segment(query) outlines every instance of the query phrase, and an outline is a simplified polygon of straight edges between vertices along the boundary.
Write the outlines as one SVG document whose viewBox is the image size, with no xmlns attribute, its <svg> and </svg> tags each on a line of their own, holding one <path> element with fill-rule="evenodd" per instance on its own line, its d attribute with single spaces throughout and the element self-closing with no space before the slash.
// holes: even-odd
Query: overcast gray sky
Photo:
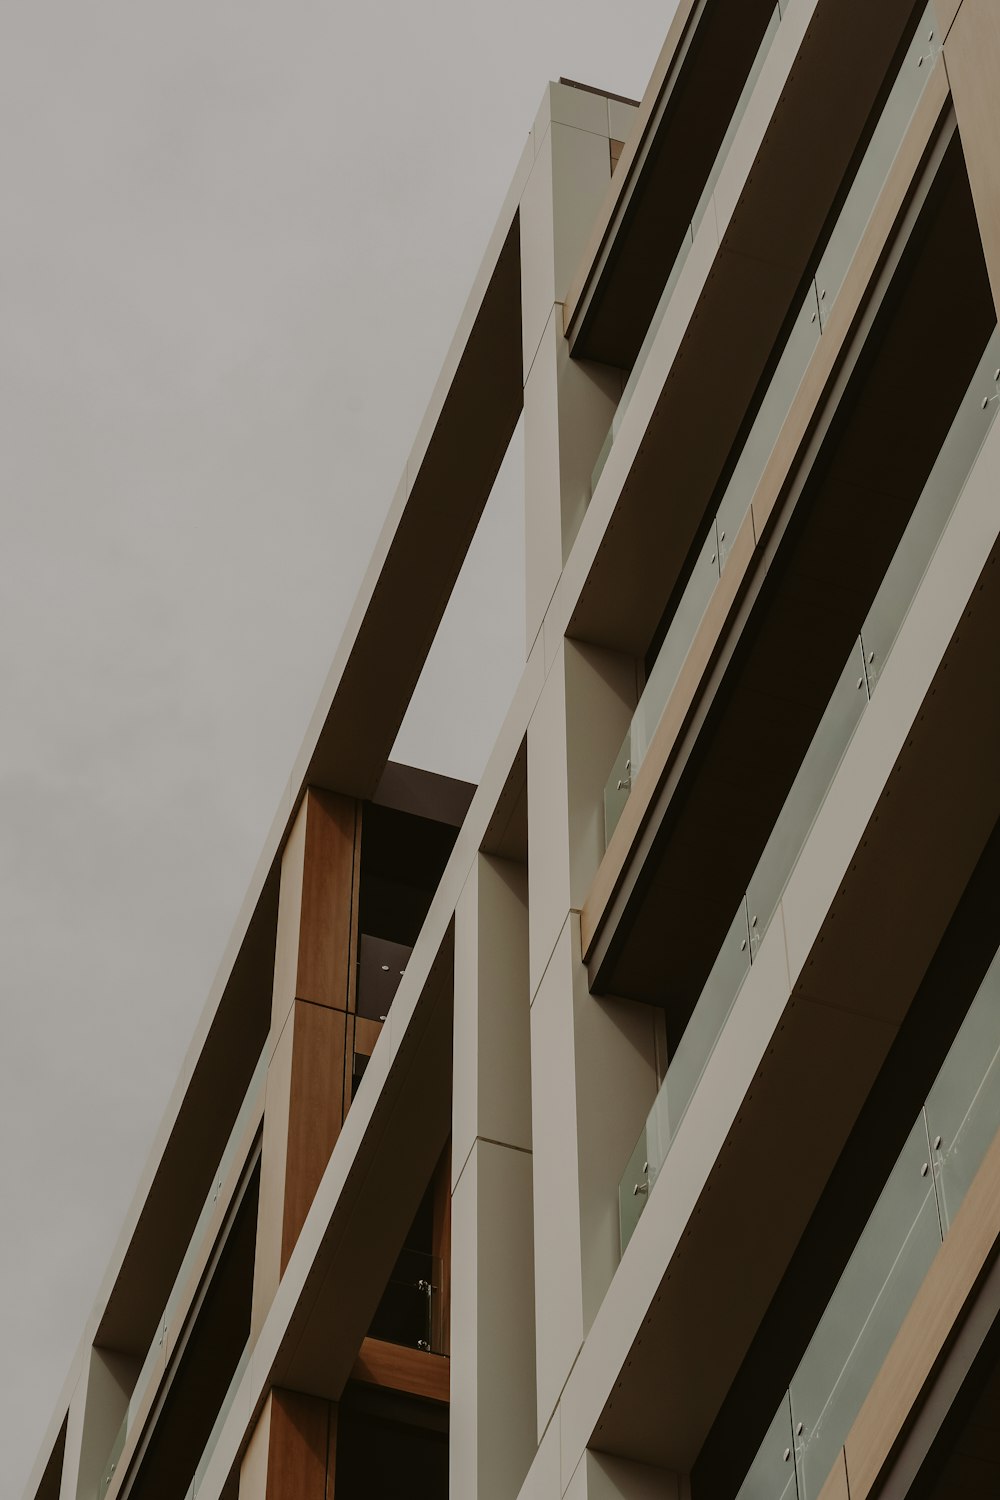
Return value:
<svg viewBox="0 0 1000 1500">
<path fill-rule="evenodd" d="M 635 97 L 643 91 L 675 1 L 505 0 L 354 6 L 303 0 L 8 0 L 0 12 L 0 350 L 3 588 L 0 592 L 0 951 L 4 1046 L 0 1056 L 0 1489 L 17 1496 L 29 1470 L 455 324 L 548 78 L 565 74 Z M 516 440 L 398 746 L 398 756 L 475 780 L 518 677 L 522 650 L 520 453 Z"/>
</svg>

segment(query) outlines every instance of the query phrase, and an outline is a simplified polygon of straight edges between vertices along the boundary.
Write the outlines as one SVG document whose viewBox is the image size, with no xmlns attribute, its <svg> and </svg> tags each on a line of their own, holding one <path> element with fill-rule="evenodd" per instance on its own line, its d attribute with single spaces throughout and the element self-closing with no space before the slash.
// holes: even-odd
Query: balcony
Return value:
<svg viewBox="0 0 1000 1500">
<path fill-rule="evenodd" d="M 622 1250 L 626 1248 L 689 1104 L 756 955 L 845 752 L 873 696 L 904 619 L 1000 405 L 1000 331 L 994 330 L 834 691 L 668 1067 L 666 1077 L 624 1173 L 619 1191 L 619 1216 Z"/>
<path fill-rule="evenodd" d="M 778 1409 L 735 1500 L 817 1500 L 873 1384 L 890 1351 L 1000 1127 L 1000 954 L 996 955 L 928 1095 Z"/>
</svg>

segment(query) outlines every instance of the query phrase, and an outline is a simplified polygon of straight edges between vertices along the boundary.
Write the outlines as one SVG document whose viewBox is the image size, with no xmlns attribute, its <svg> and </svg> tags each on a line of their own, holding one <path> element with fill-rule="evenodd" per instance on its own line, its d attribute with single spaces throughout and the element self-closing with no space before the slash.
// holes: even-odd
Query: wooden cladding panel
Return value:
<svg viewBox="0 0 1000 1500">
<path fill-rule="evenodd" d="M 363 1384 L 389 1389 L 440 1402 L 449 1401 L 450 1369 L 449 1361 L 442 1356 L 371 1338 L 364 1338 L 350 1378 Z"/>
<path fill-rule="evenodd" d="M 309 789 L 306 800 L 306 832 L 303 859 L 301 905 L 299 926 L 296 998 L 344 1010 L 354 1009 L 354 953 L 356 941 L 360 839 L 360 812 L 357 802 L 328 792 Z"/>
<path fill-rule="evenodd" d="M 292 1047 L 280 1269 L 283 1274 L 340 1131 L 350 1101 L 347 1083 L 349 1054 L 347 1033 L 348 1013 L 298 999 L 294 1005 Z"/>
<path fill-rule="evenodd" d="M 275 1388 L 271 1392 L 253 1434 L 241 1467 L 239 1490 L 240 1500 L 333 1500 L 336 1446 L 337 1408 L 330 1402 L 296 1392 Z"/>
</svg>

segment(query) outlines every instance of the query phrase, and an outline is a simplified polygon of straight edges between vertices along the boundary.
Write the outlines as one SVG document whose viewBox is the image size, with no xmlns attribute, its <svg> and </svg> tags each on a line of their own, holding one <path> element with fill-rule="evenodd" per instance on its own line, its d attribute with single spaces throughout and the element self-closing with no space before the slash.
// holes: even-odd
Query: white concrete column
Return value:
<svg viewBox="0 0 1000 1500">
<path fill-rule="evenodd" d="M 580 950 L 579 911 L 603 852 L 603 788 L 631 715 L 636 691 L 634 663 L 620 655 L 567 641 L 560 645 L 528 730 L 528 768 L 531 1051 L 537 1353 L 537 1425 L 543 1433 L 583 1340 L 614 1273 L 619 1257 L 617 1184 L 656 1092 L 663 1053 L 662 1013 L 653 1008 L 618 999 L 591 997 Z"/>
<path fill-rule="evenodd" d="M 601 94 L 554 83 L 548 87 L 532 131 L 534 161 L 520 204 L 524 405 L 526 546 L 526 653 L 530 651 L 589 499 L 590 476 L 610 425 L 624 384 L 618 368 L 570 359 L 563 332 L 562 303 L 611 178 L 609 99 Z"/>
<path fill-rule="evenodd" d="M 528 965 L 527 872 L 522 864 L 481 855 L 474 865 L 456 909 L 452 1194 L 451 1449 L 450 1493 L 474 1500 L 509 1500 L 518 1493 L 535 1453 L 535 1372 Z"/>
<path fill-rule="evenodd" d="M 662 1469 L 603 1454 L 587 1451 L 580 1462 L 566 1491 L 565 1500 L 690 1500 L 690 1487 L 687 1478 Z"/>
</svg>

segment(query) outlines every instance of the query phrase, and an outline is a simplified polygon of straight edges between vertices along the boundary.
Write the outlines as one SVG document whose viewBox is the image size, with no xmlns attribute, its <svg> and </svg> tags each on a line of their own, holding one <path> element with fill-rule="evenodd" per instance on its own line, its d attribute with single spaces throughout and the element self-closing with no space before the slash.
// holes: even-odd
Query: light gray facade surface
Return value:
<svg viewBox="0 0 1000 1500">
<path fill-rule="evenodd" d="M 547 88 L 85 1334 L 23 1500 L 444 1500 L 831 1500 L 1000 1494 L 1000 633 L 1000 12 L 987 0 L 682 0 L 637 104 L 562 79 Z M 392 763 L 390 751 L 517 421 L 524 415 L 525 669 L 478 787 Z"/>
</svg>

